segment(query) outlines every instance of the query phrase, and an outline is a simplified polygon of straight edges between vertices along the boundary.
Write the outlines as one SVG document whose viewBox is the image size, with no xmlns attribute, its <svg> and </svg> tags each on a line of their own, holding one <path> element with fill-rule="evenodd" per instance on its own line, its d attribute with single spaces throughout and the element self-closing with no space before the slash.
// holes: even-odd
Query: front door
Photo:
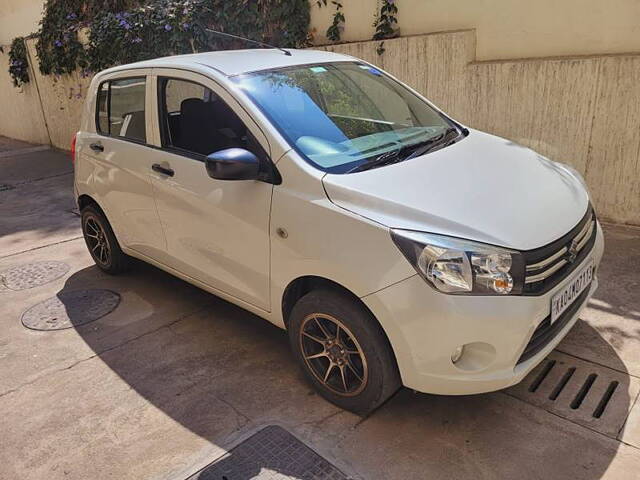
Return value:
<svg viewBox="0 0 640 480">
<path fill-rule="evenodd" d="M 173 268 L 214 288 L 265 310 L 269 310 L 269 279 L 270 257 L 269 225 L 272 185 L 258 181 L 228 181 L 212 179 L 207 174 L 204 161 L 206 155 L 225 148 L 240 147 L 253 151 L 256 155 L 266 157 L 268 150 L 267 140 L 231 96 L 211 80 L 194 73 L 160 69 L 154 71 L 154 84 L 158 94 L 157 112 L 159 145 L 162 149 L 162 171 L 155 172 L 152 180 L 158 212 L 167 241 L 167 248 Z M 244 122 L 236 112 L 245 117 Z"/>
</svg>

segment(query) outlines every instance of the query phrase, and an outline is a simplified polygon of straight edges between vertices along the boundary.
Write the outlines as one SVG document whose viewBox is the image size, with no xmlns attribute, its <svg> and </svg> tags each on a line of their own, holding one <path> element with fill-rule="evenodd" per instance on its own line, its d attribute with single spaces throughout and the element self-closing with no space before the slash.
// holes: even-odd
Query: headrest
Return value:
<svg viewBox="0 0 640 480">
<path fill-rule="evenodd" d="M 181 102 L 181 115 L 186 116 L 192 116 L 201 115 L 206 112 L 207 108 L 206 104 L 202 99 L 196 98 L 187 98 Z"/>
</svg>

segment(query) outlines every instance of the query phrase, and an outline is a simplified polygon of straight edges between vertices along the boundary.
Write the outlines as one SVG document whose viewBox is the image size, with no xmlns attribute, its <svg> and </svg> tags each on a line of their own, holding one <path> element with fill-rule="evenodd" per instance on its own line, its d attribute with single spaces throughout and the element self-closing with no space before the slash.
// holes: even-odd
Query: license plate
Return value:
<svg viewBox="0 0 640 480">
<path fill-rule="evenodd" d="M 552 297 L 551 302 L 551 323 L 553 324 L 557 319 L 573 302 L 591 283 L 593 275 L 593 260 L 590 260 L 588 264 L 580 270 L 570 283 Z"/>
</svg>

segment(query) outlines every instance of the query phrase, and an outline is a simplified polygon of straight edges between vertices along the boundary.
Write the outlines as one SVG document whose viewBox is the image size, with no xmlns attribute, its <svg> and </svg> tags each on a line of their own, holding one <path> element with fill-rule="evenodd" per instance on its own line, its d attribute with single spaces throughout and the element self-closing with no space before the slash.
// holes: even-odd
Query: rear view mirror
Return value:
<svg viewBox="0 0 640 480">
<path fill-rule="evenodd" d="M 212 178 L 222 180 L 257 180 L 259 176 L 260 162 L 256 155 L 247 150 L 240 148 L 230 148 L 215 152 L 207 156 L 205 163 L 208 175 Z"/>
</svg>

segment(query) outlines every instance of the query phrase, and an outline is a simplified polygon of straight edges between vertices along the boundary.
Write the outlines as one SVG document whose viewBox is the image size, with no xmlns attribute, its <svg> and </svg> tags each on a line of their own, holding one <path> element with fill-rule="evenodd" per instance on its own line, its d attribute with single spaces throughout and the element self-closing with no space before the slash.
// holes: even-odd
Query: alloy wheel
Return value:
<svg viewBox="0 0 640 480">
<path fill-rule="evenodd" d="M 302 323 L 299 336 L 300 348 L 306 364 L 314 376 L 324 387 L 341 396 L 353 396 L 358 394 L 366 387 L 368 376 L 366 357 L 355 337 L 347 327 L 337 319 L 329 315 L 320 313 L 314 313 L 305 317 Z"/>
<path fill-rule="evenodd" d="M 108 266 L 111 259 L 111 249 L 104 229 L 98 220 L 94 216 L 89 216 L 85 221 L 85 237 L 92 255 L 97 262 L 104 266 Z"/>
</svg>

